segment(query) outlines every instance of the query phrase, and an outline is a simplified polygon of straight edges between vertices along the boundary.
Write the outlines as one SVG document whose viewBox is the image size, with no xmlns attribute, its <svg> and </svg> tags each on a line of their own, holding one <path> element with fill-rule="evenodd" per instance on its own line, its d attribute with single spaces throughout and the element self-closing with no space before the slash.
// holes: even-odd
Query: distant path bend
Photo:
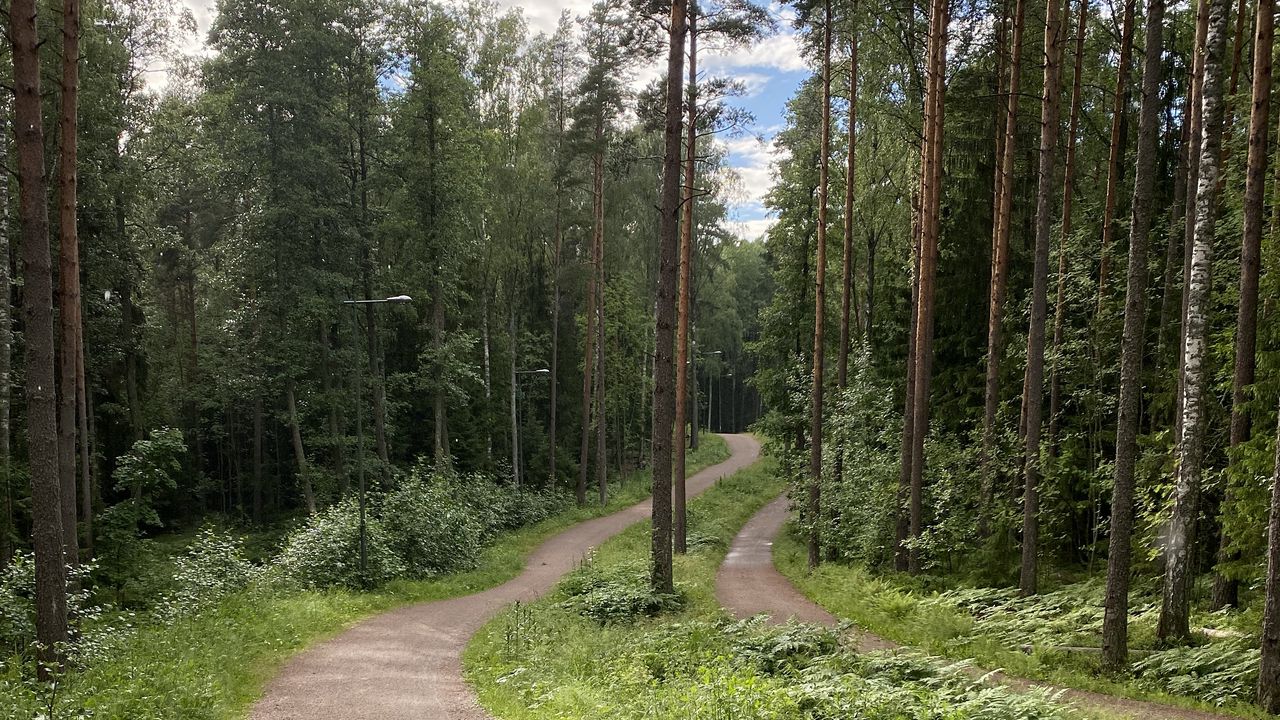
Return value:
<svg viewBox="0 0 1280 720">
<path fill-rule="evenodd" d="M 547 540 L 531 553 L 520 576 L 486 591 L 462 597 L 407 606 L 365 620 L 329 640 L 294 656 L 270 683 L 248 717 L 254 720 L 483 720 L 488 718 L 462 675 L 461 655 L 469 639 L 491 618 L 512 602 L 533 600 L 545 594 L 591 549 L 633 524 L 650 518 L 651 503 L 647 500 L 615 513 L 580 523 Z M 731 457 L 688 478 L 688 493 L 692 497 L 712 487 L 716 481 L 752 464 L 759 457 L 759 442 L 747 435 L 724 435 Z"/>
<path fill-rule="evenodd" d="M 773 544 L 787 521 L 789 513 L 788 498 L 783 495 L 762 509 L 745 525 L 734 539 L 716 578 L 716 595 L 721 605 L 741 619 L 765 614 L 771 624 L 783 624 L 789 620 L 833 626 L 839 621 L 829 612 L 802 594 L 775 567 L 772 554 Z M 1063 699 L 1086 710 L 1093 709 L 1141 720 L 1229 720 L 1236 717 L 1069 688 L 1065 688 L 973 668 L 970 674 L 976 678 L 986 675 L 990 680 L 1019 691 L 1044 690 L 1060 694 Z M 898 644 L 858 628 L 850 638 L 859 652 L 898 648 Z"/>
</svg>

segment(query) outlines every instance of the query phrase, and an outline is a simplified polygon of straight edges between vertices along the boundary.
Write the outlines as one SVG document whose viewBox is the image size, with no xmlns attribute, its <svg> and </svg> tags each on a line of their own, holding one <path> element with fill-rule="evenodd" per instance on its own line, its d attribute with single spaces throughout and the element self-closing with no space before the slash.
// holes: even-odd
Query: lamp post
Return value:
<svg viewBox="0 0 1280 720">
<path fill-rule="evenodd" d="M 690 370 L 690 376 L 692 380 L 692 423 L 690 443 L 690 449 L 696 450 L 698 446 L 697 424 L 699 411 L 698 404 L 696 366 L 694 359 L 699 356 L 695 350 L 688 361 L 691 365 Z M 712 392 L 710 374 L 708 380 L 709 403 L 706 427 L 710 432 L 710 405 Z M 700 354 L 703 358 L 722 355 L 722 351 L 717 350 Z"/>
<path fill-rule="evenodd" d="M 353 347 L 357 348 L 357 356 L 355 378 L 357 401 L 356 415 L 357 451 L 356 461 L 357 465 L 359 517 L 359 565 L 363 582 L 367 566 L 366 495 L 366 484 L 364 470 L 363 443 L 363 410 L 360 406 L 363 400 L 363 381 L 362 376 L 363 356 L 359 351 L 359 333 L 358 306 L 370 305 L 411 303 L 413 299 L 407 295 L 398 295 L 380 299 L 342 300 L 340 304 L 350 306 L 352 311 Z"/>
<path fill-rule="evenodd" d="M 722 384 L 726 380 L 732 381 L 734 375 L 732 371 L 731 371 L 721 377 Z M 723 432 L 725 426 L 722 407 L 719 415 L 721 432 Z M 732 382 L 730 382 L 730 396 L 731 400 L 730 407 L 732 416 L 732 401 L 733 397 L 732 386 Z M 724 389 L 722 386 L 722 397 L 721 402 L 723 406 Z M 729 432 L 733 432 L 732 427 Z"/>
<path fill-rule="evenodd" d="M 520 441 L 520 427 L 517 415 L 517 408 L 515 400 L 516 388 L 513 382 L 512 391 L 512 437 L 513 441 L 512 452 L 512 463 L 513 481 L 517 487 L 521 482 L 521 467 L 523 463 L 522 445 Z M 532 375 L 545 376 L 550 374 L 550 370 L 546 368 L 539 369 L 515 371 L 513 376 L 523 376 Z"/>
</svg>

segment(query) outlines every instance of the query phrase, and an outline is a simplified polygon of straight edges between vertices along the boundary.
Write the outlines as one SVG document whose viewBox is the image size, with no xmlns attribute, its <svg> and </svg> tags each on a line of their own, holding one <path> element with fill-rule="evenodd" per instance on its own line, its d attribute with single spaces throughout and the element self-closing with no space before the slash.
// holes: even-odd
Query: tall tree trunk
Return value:
<svg viewBox="0 0 1280 720">
<path fill-rule="evenodd" d="M 3 479 L 3 516 L 0 526 L 0 568 L 6 567 L 13 557 L 15 533 L 14 502 L 14 489 L 12 483 L 11 436 L 11 371 L 13 334 L 12 315 L 12 285 L 10 272 L 9 215 L 9 178 L 7 174 L 0 180 L 0 473 Z M 0 166 L 9 167 L 9 122 L 11 108 L 8 99 L 0 100 Z"/>
<path fill-rule="evenodd" d="M 316 503 L 310 471 L 305 453 L 297 410 L 295 383 L 291 378 L 287 383 L 287 406 L 292 444 L 297 470 L 306 508 L 309 514 L 316 514 Z"/>
<path fill-rule="evenodd" d="M 1258 0 L 1255 21 L 1252 98 L 1244 201 L 1240 275 L 1230 426 L 1231 463 L 1239 462 L 1236 451 L 1250 437 L 1250 419 L 1247 410 L 1255 374 L 1261 243 L 1264 225 L 1265 192 L 1269 157 L 1268 138 L 1274 32 L 1275 0 Z M 1213 607 L 1217 609 L 1238 604 L 1239 581 L 1220 570 L 1215 575 Z M 1228 563 L 1238 558 L 1238 553 L 1231 549 L 1232 541 L 1224 523 L 1218 555 L 1219 563 Z M 1232 495 L 1231 484 L 1228 480 L 1227 499 L 1223 507 L 1223 515 L 1230 510 Z"/>
<path fill-rule="evenodd" d="M 1199 182 L 1203 140 L 1203 104 L 1202 99 L 1207 48 L 1207 39 L 1211 0 L 1198 0 L 1196 35 L 1193 48 L 1192 79 L 1190 91 L 1191 103 L 1188 161 L 1188 176 L 1185 202 L 1184 221 L 1183 280 L 1181 297 L 1180 330 L 1178 349 L 1178 369 L 1175 396 L 1174 448 L 1181 446 L 1183 430 L 1183 415 L 1185 380 L 1185 353 L 1188 305 L 1192 277 L 1193 247 L 1195 237 L 1200 186 Z"/>
<path fill-rule="evenodd" d="M 824 367 L 825 347 L 824 336 L 826 309 L 825 304 L 825 288 L 829 177 L 830 133 L 831 114 L 830 108 L 832 28 L 831 0 L 824 0 L 822 73 L 822 109 L 819 152 L 818 221 L 816 241 L 814 342 L 811 399 L 810 452 L 807 513 L 808 533 L 807 543 L 809 568 L 815 568 L 820 562 L 820 519 L 822 466 Z"/>
<path fill-rule="evenodd" d="M 687 18 L 689 57 L 683 194 L 676 341 L 675 370 L 675 421 L 676 435 L 673 447 L 673 541 L 675 554 L 684 554 L 687 549 L 686 469 L 685 432 L 688 404 L 687 384 L 690 367 L 689 340 L 690 327 L 694 206 L 694 188 L 696 177 L 697 105 L 697 5 L 688 8 Z"/>
<path fill-rule="evenodd" d="M 671 510 L 672 448 L 675 408 L 673 359 L 677 289 L 680 186 L 681 105 L 683 97 L 683 61 L 686 30 L 686 0 L 673 0 L 668 28 L 669 38 L 665 96 L 664 153 L 662 171 L 655 332 L 653 407 L 653 422 L 651 431 L 652 479 L 651 587 L 654 592 L 673 593 Z"/>
<path fill-rule="evenodd" d="M 549 387 L 548 482 L 554 485 L 557 479 L 558 413 L 560 317 L 561 305 L 561 264 L 563 240 L 562 216 L 563 212 L 562 203 L 563 188 L 557 178 L 553 242 L 553 266 L 552 273 L 553 295 L 551 319 L 551 349 Z"/>
<path fill-rule="evenodd" d="M 1116 449 L 1102 643 L 1104 668 L 1113 672 L 1121 670 L 1127 662 L 1128 600 L 1132 534 L 1134 521 L 1134 474 L 1142 394 L 1142 367 L 1145 348 L 1146 298 L 1148 279 L 1147 252 L 1152 221 L 1160 106 L 1160 80 L 1165 0 L 1147 0 L 1141 107 L 1130 228 L 1130 240 L 1124 322 L 1121 352 L 1120 389 L 1116 435 Z"/>
<path fill-rule="evenodd" d="M 264 424 L 261 394 L 257 393 L 254 398 L 253 424 L 252 461 L 253 468 L 252 495 L 252 519 L 255 525 L 260 525 L 263 519 L 264 453 Z"/>
<path fill-rule="evenodd" d="M 903 430 L 901 434 L 900 454 L 901 458 L 899 478 L 895 507 L 896 527 L 894 554 L 895 569 L 902 573 L 909 569 L 910 516 L 909 512 L 912 460 L 914 450 L 916 363 L 916 344 L 917 340 L 916 323 L 919 301 L 920 253 L 922 236 L 921 195 L 918 191 L 912 203 L 914 208 L 912 253 L 911 294 L 909 313 L 905 375 Z M 921 187 L 925 176 L 921 170 Z M 923 143 L 922 154 L 927 151 Z"/>
<path fill-rule="evenodd" d="M 1025 433 L 1022 550 L 1019 590 L 1024 596 L 1037 593 L 1039 480 L 1041 455 L 1040 440 L 1042 423 L 1048 270 L 1052 230 L 1056 151 L 1058 142 L 1061 87 L 1062 29 L 1060 0 L 1047 0 L 1044 41 L 1045 54 L 1037 199 L 1034 266 L 1023 405 L 1026 419 Z"/>
<path fill-rule="evenodd" d="M 59 360 L 60 377 L 59 392 L 58 464 L 60 477 L 63 543 L 68 562 L 73 568 L 79 565 L 76 497 L 77 483 L 76 467 L 78 346 L 80 318 L 79 244 L 77 228 L 77 152 L 80 0 L 64 0 L 62 36 L 62 84 L 59 125 L 60 138 L 58 199 L 60 240 L 59 265 L 59 322 L 61 333 Z"/>
<path fill-rule="evenodd" d="M 1206 36 L 1206 53 L 1201 94 L 1203 141 L 1200 150 L 1199 171 L 1191 277 L 1186 303 L 1185 339 L 1183 346 L 1183 371 L 1182 434 L 1178 447 L 1178 471 L 1174 489 L 1173 506 L 1167 537 L 1163 599 L 1157 635 L 1162 640 L 1183 640 L 1189 638 L 1190 591 L 1193 555 L 1191 540 L 1197 515 L 1204 450 L 1204 409 L 1207 374 L 1204 366 L 1208 331 L 1207 321 L 1221 159 L 1220 154 L 1224 118 L 1223 95 L 1223 61 L 1230 9 L 1228 0 L 1209 0 L 1209 19 Z"/>
<path fill-rule="evenodd" d="M 1020 97 L 1021 59 L 1024 40 L 1026 0 L 1017 0 L 1013 23 L 1012 53 L 1009 66 L 1008 92 L 1002 125 L 1004 134 L 1000 144 L 1001 154 L 998 162 L 996 211 L 993 220 L 993 237 L 989 293 L 987 355 L 984 395 L 985 399 L 982 436 L 982 471 L 979 528 L 984 536 L 989 530 L 989 517 L 995 483 L 995 451 L 997 414 L 999 405 L 999 376 L 1003 345 L 1003 320 L 1010 259 L 1009 239 L 1012 208 L 1014 161 L 1016 152 L 1017 116 Z"/>
<path fill-rule="evenodd" d="M 94 550 L 94 504 L 95 488 L 91 444 L 93 437 L 91 433 L 91 408 L 88 402 L 83 324 L 77 338 L 77 372 L 76 389 L 80 459 L 81 503 L 81 518 L 84 536 L 84 552 L 87 558 L 92 558 Z M 7 265 L 7 257 L 2 261 Z"/>
<path fill-rule="evenodd" d="M 581 430 L 579 474 L 577 488 L 578 505 L 585 505 L 589 472 L 591 429 L 591 413 L 594 371 L 596 359 L 595 344 L 597 336 L 595 325 L 597 318 L 596 302 L 598 297 L 596 285 L 597 281 L 594 258 L 596 245 L 594 222 L 601 214 L 600 209 L 603 203 L 597 179 L 603 176 L 603 151 L 598 147 L 592 157 L 593 231 L 591 242 L 592 263 L 588 283 L 584 324 L 583 385 L 581 407 Z M 603 121 L 597 117 L 595 138 L 598 144 L 603 134 Z"/>
<path fill-rule="evenodd" d="M 599 505 L 603 507 L 607 501 L 607 423 L 605 345 L 605 313 L 604 232 L 604 190 L 602 173 L 599 180 L 598 194 L 601 198 L 596 224 L 596 234 L 595 265 L 597 298 L 596 303 L 597 314 L 596 325 L 596 367 L 595 400 L 597 417 L 596 422 L 596 462 L 595 471 Z"/>
<path fill-rule="evenodd" d="M 851 337 L 850 325 L 851 317 L 851 304 L 857 294 L 853 274 L 853 219 L 856 183 L 856 135 L 858 68 L 857 0 L 853 0 L 850 11 L 851 18 L 850 22 L 856 24 L 850 29 L 849 50 L 849 99 L 845 180 L 842 267 L 842 282 L 840 344 L 838 350 L 837 384 L 842 391 L 847 387 L 848 359 Z M 836 478 L 840 479 L 841 473 L 837 469 Z M 836 461 L 841 462 L 843 457 L 838 457 Z"/>
<path fill-rule="evenodd" d="M 1082 86 L 1084 46 L 1088 17 L 1089 0 L 1081 0 L 1075 40 L 1074 72 L 1066 148 L 1061 226 L 1060 235 L 1052 346 L 1051 353 L 1049 431 L 1052 455 L 1057 456 L 1059 444 L 1059 427 L 1061 408 L 1061 384 L 1059 374 L 1059 366 L 1066 311 L 1066 283 L 1069 267 L 1068 263 L 1074 193 L 1076 143 L 1082 99 Z"/>
<path fill-rule="evenodd" d="M 53 302 L 40 81 L 39 35 L 37 29 L 37 10 L 35 0 L 12 0 L 9 17 L 13 67 L 15 130 L 22 246 L 23 307 L 25 386 L 30 475 L 32 490 L 32 517 L 36 570 L 36 626 L 42 677 L 47 678 L 59 660 L 57 647 L 67 640 L 66 572 L 64 562 L 62 517 L 57 428 L 57 401 L 55 385 Z"/>
<path fill-rule="evenodd" d="M 945 76 L 949 13 L 949 0 L 932 0 L 930 16 L 928 87 L 925 104 L 926 152 L 923 171 L 928 183 L 923 193 L 920 265 L 920 282 L 916 324 L 914 402 L 910 486 L 910 538 L 914 541 L 919 539 L 923 530 L 923 473 L 925 462 L 925 441 L 928 435 L 930 390 L 933 354 L 934 302 L 940 229 L 943 167 L 943 141 L 945 122 Z M 914 545 L 908 551 L 908 570 L 913 574 L 921 571 L 919 548 Z"/>
<path fill-rule="evenodd" d="M 1110 251 L 1115 229 L 1114 224 L 1118 192 L 1119 179 L 1124 171 L 1122 159 L 1126 140 L 1124 129 L 1128 105 L 1136 0 L 1125 0 L 1119 61 L 1114 95 L 1108 161 L 1108 172 L 1103 211 L 1099 269 L 1095 313 L 1095 320 L 1100 317 L 1107 292 L 1111 262 Z"/>
<path fill-rule="evenodd" d="M 1280 423 L 1278 421 L 1275 465 L 1272 484 L 1268 529 L 1267 570 L 1265 584 L 1264 618 L 1261 633 L 1261 657 L 1257 692 L 1259 704 L 1265 712 L 1273 714 L 1280 713 Z"/>
<path fill-rule="evenodd" d="M 1184 99 L 1179 134 L 1180 138 L 1178 160 L 1173 180 L 1173 201 L 1170 208 L 1170 219 L 1166 250 L 1165 266 L 1163 270 L 1161 307 L 1158 325 L 1156 366 L 1159 371 L 1166 367 L 1169 343 L 1168 334 L 1181 323 L 1175 319 L 1175 305 L 1181 301 L 1180 285 L 1175 293 L 1176 269 L 1181 266 L 1183 244 L 1174 232 L 1182 220 L 1186 207 L 1187 184 L 1189 168 L 1191 94 L 1189 90 Z M 1189 87 L 1195 73 L 1189 69 L 1187 75 Z M 1176 43 L 1176 34 L 1171 40 L 1171 46 Z"/>
<path fill-rule="evenodd" d="M 866 344 L 869 350 L 875 347 L 874 324 L 876 254 L 881 232 L 879 228 L 871 228 L 866 235 L 867 262 L 866 267 L 864 332 Z"/>
<path fill-rule="evenodd" d="M 512 298 L 508 304 L 508 334 L 511 347 L 511 359 L 509 367 L 511 442 L 511 460 L 513 484 L 518 488 L 521 484 L 521 458 L 519 421 L 517 404 L 518 400 L 517 375 L 517 340 L 514 298 L 514 288 L 511 292 Z"/>
</svg>

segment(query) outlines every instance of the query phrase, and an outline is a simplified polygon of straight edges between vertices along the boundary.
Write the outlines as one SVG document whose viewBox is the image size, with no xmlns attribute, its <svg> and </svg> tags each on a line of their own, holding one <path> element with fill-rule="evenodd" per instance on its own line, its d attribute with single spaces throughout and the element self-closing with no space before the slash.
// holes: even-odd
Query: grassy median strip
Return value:
<svg viewBox="0 0 1280 720">
<path fill-rule="evenodd" d="M 714 595 L 716 572 L 734 535 L 750 517 L 783 490 L 773 460 L 767 459 L 730 477 L 691 502 L 691 553 L 677 559 L 677 597 L 654 596 L 647 588 L 648 524 L 637 525 L 604 544 L 546 598 L 510 609 L 490 622 L 473 640 L 464 657 L 465 671 L 485 707 L 501 720 L 558 720 L 567 719 L 649 720 L 653 718 L 795 720 L 836 717 L 893 720 L 928 718 L 1010 720 L 1076 717 L 1047 698 L 982 686 L 958 670 L 917 654 L 892 652 L 857 655 L 841 642 L 838 630 L 798 624 L 770 628 L 758 619 L 736 622 L 719 608 Z"/>
</svg>

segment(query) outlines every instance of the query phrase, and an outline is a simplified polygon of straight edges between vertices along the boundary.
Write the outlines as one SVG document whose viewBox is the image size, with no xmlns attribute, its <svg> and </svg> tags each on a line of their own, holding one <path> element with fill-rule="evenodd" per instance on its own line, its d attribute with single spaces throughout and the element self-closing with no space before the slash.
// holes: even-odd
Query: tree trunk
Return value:
<svg viewBox="0 0 1280 720">
<path fill-rule="evenodd" d="M 1072 229 L 1072 214 L 1074 190 L 1076 143 L 1082 99 L 1082 69 L 1088 14 L 1089 0 L 1080 0 L 1080 8 L 1075 41 L 1075 53 L 1073 83 L 1066 147 L 1061 227 L 1060 236 L 1051 358 L 1049 429 L 1052 456 L 1057 456 L 1059 444 L 1059 427 L 1061 408 L 1061 385 L 1059 375 L 1060 349 L 1062 344 L 1066 310 L 1065 288 L 1069 267 L 1068 261 L 1070 237 Z"/>
<path fill-rule="evenodd" d="M 907 543 L 910 536 L 909 502 L 910 498 L 912 457 L 914 449 L 916 362 L 916 320 L 918 316 L 921 238 L 920 195 L 916 194 L 913 204 L 914 212 L 913 228 L 911 289 L 905 366 L 904 414 L 900 448 L 901 462 L 895 507 L 896 527 L 894 554 L 895 570 L 905 572 L 909 567 L 909 553 Z M 920 185 L 924 185 L 922 169 Z"/>
<path fill-rule="evenodd" d="M 603 173 L 603 151 L 599 146 L 603 133 L 603 120 L 597 116 L 595 135 L 597 148 L 592 157 L 593 231 L 591 239 L 592 267 L 589 273 L 584 324 L 583 385 L 581 407 L 581 432 L 579 473 L 577 489 L 578 505 L 585 505 L 589 470 L 591 431 L 591 414 L 594 368 L 596 360 L 595 344 L 597 336 L 595 325 L 597 318 L 596 302 L 598 297 L 596 285 L 597 279 L 594 258 L 596 245 L 595 230 L 595 220 L 602 215 L 603 200 L 600 190 Z"/>
<path fill-rule="evenodd" d="M 844 206 L 840 343 L 838 350 L 837 384 L 842 391 L 847 385 L 849 349 L 851 340 L 850 324 L 851 304 L 857 293 L 853 276 L 853 220 L 856 180 L 856 135 L 858 68 L 858 33 L 852 29 L 849 48 L 849 98 Z M 853 17 L 851 22 L 857 23 L 857 0 L 852 1 L 850 12 Z M 842 476 L 838 469 L 836 475 L 837 480 Z M 842 464 L 842 457 L 838 456 L 837 461 Z"/>
<path fill-rule="evenodd" d="M 263 518 L 263 492 L 264 474 L 263 470 L 264 438 L 264 431 L 263 412 L 261 394 L 257 393 L 254 399 L 253 422 L 253 437 L 252 450 L 253 460 L 252 509 L 252 520 L 255 525 L 260 525 Z"/>
<path fill-rule="evenodd" d="M 814 340 L 811 400 L 810 453 L 807 513 L 808 531 L 807 546 L 809 567 L 814 568 L 820 563 L 820 516 L 822 465 L 824 368 L 825 345 L 824 340 L 825 318 L 826 233 L 828 217 L 829 166 L 830 144 L 830 110 L 832 23 L 831 0 L 824 0 L 822 75 L 822 101 L 819 155 L 818 220 L 816 240 Z"/>
<path fill-rule="evenodd" d="M 1020 96 L 1021 57 L 1024 40 L 1026 0 L 1017 0 L 1013 24 L 1013 42 L 1009 70 L 1009 81 L 1003 122 L 1004 135 L 1000 145 L 1001 153 L 997 170 L 997 195 L 995 216 L 993 220 L 993 235 L 989 299 L 987 357 L 984 394 L 985 398 L 982 437 L 982 470 L 979 529 L 981 535 L 989 533 L 989 517 L 995 482 L 994 462 L 997 414 L 999 405 L 999 374 L 1003 345 L 1003 318 L 1010 259 L 1009 239 L 1012 207 L 1013 179 L 1017 131 L 1017 115 Z"/>
<path fill-rule="evenodd" d="M 1123 149 L 1127 138 L 1124 129 L 1124 122 L 1127 114 L 1134 28 L 1134 20 L 1136 0 L 1125 0 L 1119 62 L 1114 96 L 1108 162 L 1108 173 L 1105 193 L 1100 251 L 1100 259 L 1095 312 L 1095 321 L 1100 318 L 1107 291 L 1110 269 L 1110 250 L 1114 234 L 1114 221 L 1118 192 L 1119 178 L 1123 171 Z"/>
<path fill-rule="evenodd" d="M 82 323 L 77 339 L 77 367 L 76 394 L 78 409 L 78 427 L 80 456 L 81 506 L 81 516 L 84 538 L 83 550 L 87 558 L 92 558 L 94 551 L 94 504 L 95 488 L 91 444 L 91 409 L 88 403 L 83 325 Z M 2 260 L 7 266 L 7 252 Z"/>
<path fill-rule="evenodd" d="M 596 378 L 595 383 L 596 427 L 596 465 L 595 469 L 599 503 L 603 507 L 607 501 L 607 424 L 605 346 L 605 291 L 604 253 L 604 177 L 603 166 L 597 180 L 597 196 L 601 199 L 597 209 L 595 237 L 594 264 L 596 300 Z"/>
<path fill-rule="evenodd" d="M 1142 95 L 1130 228 L 1130 242 L 1122 345 L 1114 479 L 1103 630 L 1102 661 L 1108 671 L 1117 672 L 1127 664 L 1128 600 L 1132 534 L 1134 521 L 1134 475 L 1142 394 L 1142 367 L 1145 348 L 1146 298 L 1148 279 L 1147 258 L 1150 228 L 1152 223 L 1160 106 L 1160 80 L 1165 0 L 1147 0 Z"/>
<path fill-rule="evenodd" d="M 291 433 L 292 444 L 299 479 L 303 493 L 306 509 L 309 514 L 316 514 L 316 502 L 312 485 L 310 471 L 305 453 L 297 411 L 295 385 L 294 380 L 289 380 L 287 384 L 287 408 Z"/>
<path fill-rule="evenodd" d="M 508 333 L 511 346 L 511 361 L 509 366 L 511 442 L 511 460 L 513 484 L 518 488 L 521 484 L 521 457 L 518 410 L 517 366 L 517 339 L 514 302 L 514 298 L 509 302 L 508 313 Z"/>
<path fill-rule="evenodd" d="M 558 387 L 561 296 L 560 276 L 563 239 L 562 215 L 563 189 L 557 179 L 556 192 L 553 245 L 553 266 L 552 273 L 553 295 L 551 322 L 551 347 L 549 389 L 549 424 L 548 449 L 549 453 L 548 470 L 548 481 L 553 487 L 557 480 L 558 412 Z"/>
<path fill-rule="evenodd" d="M 1035 252 L 1023 406 L 1026 420 L 1025 434 L 1022 551 L 1020 575 L 1020 593 L 1030 595 L 1037 593 L 1039 476 L 1040 472 L 1040 439 L 1042 422 L 1048 269 L 1052 230 L 1056 151 L 1058 142 L 1061 87 L 1062 29 L 1060 0 L 1047 0 L 1044 41 L 1045 55 L 1036 217 Z"/>
<path fill-rule="evenodd" d="M 1180 333 L 1178 349 L 1178 369 L 1175 402 L 1174 442 L 1175 448 L 1181 445 L 1183 430 L 1183 414 L 1185 378 L 1185 352 L 1188 305 L 1192 275 L 1193 252 L 1200 185 L 1199 181 L 1203 139 L 1203 105 L 1202 100 L 1210 3 L 1214 0 L 1199 0 L 1192 72 L 1190 128 L 1189 132 L 1188 173 L 1184 219 L 1183 278 L 1180 317 Z"/>
<path fill-rule="evenodd" d="M 13 69 L 16 150 L 22 246 L 23 308 L 25 387 L 32 502 L 33 542 L 36 566 L 36 626 L 42 677 L 47 679 L 59 662 L 58 645 L 67 641 L 66 571 L 64 563 L 55 381 L 53 303 L 40 80 L 39 38 L 37 28 L 37 10 L 34 0 L 12 0 L 9 14 Z"/>
<path fill-rule="evenodd" d="M 675 366 L 675 421 L 676 434 L 673 447 L 673 541 L 675 554 L 684 554 L 687 549 L 686 469 L 685 432 L 688 404 L 687 384 L 690 367 L 689 340 L 690 327 L 694 206 L 694 188 L 696 177 L 697 103 L 697 21 L 696 6 L 688 9 L 687 17 L 689 56 L 683 198 L 680 244 L 679 293 L 678 297 Z"/>
<path fill-rule="evenodd" d="M 673 594 L 671 514 L 672 445 L 675 407 L 673 359 L 677 285 L 680 185 L 681 105 L 683 97 L 683 62 L 686 28 L 686 0 L 673 0 L 668 28 L 669 38 L 665 96 L 664 153 L 662 171 L 657 290 L 656 297 L 653 408 L 653 422 L 651 431 L 652 473 L 651 589 L 657 593 Z"/>
<path fill-rule="evenodd" d="M 1252 95 L 1244 203 L 1239 293 L 1230 425 L 1230 447 L 1234 451 L 1250 437 L 1250 419 L 1247 410 L 1255 374 L 1261 243 L 1264 225 L 1265 192 L 1269 157 L 1268 139 L 1274 29 L 1275 0 L 1258 0 L 1255 27 Z M 1239 580 L 1220 571 L 1215 576 L 1212 607 L 1217 609 L 1238 604 Z M 1238 558 L 1224 523 L 1218 555 L 1219 563 L 1230 562 Z M 1223 506 L 1224 516 L 1231 506 L 1232 494 L 1229 475 L 1227 485 L 1227 498 Z M 1230 461 L 1237 462 L 1238 458 L 1233 451 Z"/>
<path fill-rule="evenodd" d="M 13 334 L 12 311 L 12 286 L 10 270 L 9 215 L 9 178 L 7 174 L 0 180 L 0 473 L 3 479 L 3 516 L 0 526 L 0 568 L 6 567 L 12 559 L 14 551 L 15 528 L 11 449 L 11 371 Z M 6 99 L 0 102 L 0 167 L 8 167 L 9 121 L 11 108 Z"/>
<path fill-rule="evenodd" d="M 59 360 L 60 377 L 59 392 L 58 464 L 60 477 L 63 543 L 68 563 L 74 568 L 79 564 L 76 497 L 77 483 L 76 469 L 78 344 L 80 320 L 79 244 L 77 228 L 77 117 L 79 73 L 79 38 L 80 0 L 64 0 L 62 36 L 62 84 L 59 125 L 60 138 L 58 199 L 59 207 L 59 322 L 61 333 Z"/>
<path fill-rule="evenodd" d="M 925 463 L 925 441 L 928 435 L 931 374 L 933 356 L 934 302 L 940 229 L 943 167 L 943 140 L 945 121 L 945 76 L 949 13 L 949 0 L 932 0 L 930 16 L 928 89 L 925 104 L 926 153 L 922 171 L 927 181 L 922 203 L 922 218 L 919 296 L 916 323 L 914 402 L 910 486 L 910 538 L 917 542 L 923 530 L 923 471 Z M 918 547 L 912 546 L 908 553 L 908 571 L 914 574 L 922 570 Z"/>
<path fill-rule="evenodd" d="M 1224 118 L 1223 95 L 1223 62 L 1230 8 L 1227 0 L 1210 0 L 1201 98 L 1203 138 L 1200 154 L 1191 277 L 1186 302 L 1185 340 L 1183 346 L 1183 371 L 1182 434 L 1178 447 L 1178 471 L 1174 489 L 1173 506 L 1167 537 L 1163 599 L 1157 636 L 1164 641 L 1189 639 L 1189 617 L 1193 554 L 1191 539 L 1197 514 L 1204 452 L 1204 409 L 1207 374 L 1204 366 L 1208 331 L 1207 321 L 1221 157 L 1220 152 Z"/>
<path fill-rule="evenodd" d="M 1265 712 L 1273 714 L 1280 713 L 1280 421 L 1277 425 L 1276 457 L 1272 483 L 1268 529 L 1267 574 L 1266 572 L 1264 616 L 1261 632 L 1261 658 L 1257 692 L 1259 704 Z"/>
</svg>

